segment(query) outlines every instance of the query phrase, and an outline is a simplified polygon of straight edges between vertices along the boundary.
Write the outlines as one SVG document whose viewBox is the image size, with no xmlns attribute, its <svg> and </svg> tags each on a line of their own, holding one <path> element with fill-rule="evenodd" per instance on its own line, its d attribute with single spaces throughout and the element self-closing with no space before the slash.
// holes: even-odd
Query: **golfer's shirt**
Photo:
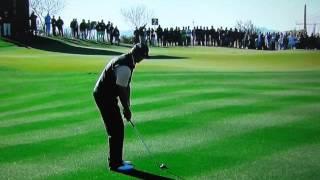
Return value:
<svg viewBox="0 0 320 180">
<path fill-rule="evenodd" d="M 131 54 L 125 54 L 127 55 L 122 55 L 110 61 L 101 74 L 99 80 L 98 80 L 94 89 L 94 93 L 99 95 L 101 96 L 110 97 L 114 97 L 118 96 L 118 90 L 117 86 L 127 88 L 130 86 L 131 79 L 133 71 L 135 67 L 135 64 Z"/>
<path fill-rule="evenodd" d="M 115 71 L 116 81 L 116 85 L 123 87 L 128 87 L 130 79 L 131 79 L 131 73 L 132 75 L 131 69 L 127 66 L 122 65 L 117 67 L 116 67 L 114 71 Z"/>
</svg>

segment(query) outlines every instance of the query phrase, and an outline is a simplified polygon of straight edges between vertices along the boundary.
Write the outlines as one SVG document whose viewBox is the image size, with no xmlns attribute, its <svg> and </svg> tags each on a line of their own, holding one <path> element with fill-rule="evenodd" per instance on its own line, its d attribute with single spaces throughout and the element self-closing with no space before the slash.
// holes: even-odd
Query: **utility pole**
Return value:
<svg viewBox="0 0 320 180">
<path fill-rule="evenodd" d="M 307 12 L 306 4 L 305 3 L 304 10 L 304 31 L 307 32 L 307 24 L 306 20 Z"/>
<path fill-rule="evenodd" d="M 304 21 L 303 23 L 299 22 L 296 23 L 296 25 L 301 26 L 303 26 L 303 31 L 307 33 L 307 26 L 313 26 L 313 34 L 315 33 L 316 29 L 317 26 L 320 25 L 320 22 L 308 23 L 307 22 L 307 6 L 305 3 L 304 8 Z"/>
</svg>

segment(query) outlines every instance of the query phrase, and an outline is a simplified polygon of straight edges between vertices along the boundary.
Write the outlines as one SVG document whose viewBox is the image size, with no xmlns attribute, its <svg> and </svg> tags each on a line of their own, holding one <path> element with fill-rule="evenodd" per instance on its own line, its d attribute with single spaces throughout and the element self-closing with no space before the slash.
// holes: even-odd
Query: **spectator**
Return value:
<svg viewBox="0 0 320 180">
<path fill-rule="evenodd" d="M 70 24 L 71 33 L 73 38 L 75 38 L 75 19 L 73 19 Z"/>
<path fill-rule="evenodd" d="M 106 26 L 103 20 L 101 22 L 101 38 L 104 43 L 105 41 L 106 27 Z M 112 33 L 111 32 L 113 32 L 113 28 L 114 27 L 110 28 L 111 33 L 110 31 L 111 35 Z"/>
<path fill-rule="evenodd" d="M 150 27 L 149 27 L 146 32 L 147 36 L 147 43 L 148 41 L 150 46 L 151 44 L 151 31 Z"/>
<path fill-rule="evenodd" d="M 74 19 L 74 28 L 73 26 L 74 30 L 74 36 L 77 40 L 79 37 L 79 25 L 77 19 Z"/>
<path fill-rule="evenodd" d="M 110 37 L 111 33 L 111 24 L 109 20 L 106 26 L 107 37 L 107 41 L 110 42 L 110 39 L 111 35 Z"/>
<path fill-rule="evenodd" d="M 235 47 L 238 48 L 239 48 L 239 36 L 240 34 L 237 28 L 235 28 L 234 33 L 234 37 Z"/>
<path fill-rule="evenodd" d="M 211 28 L 208 32 L 208 33 L 210 37 L 209 39 L 211 47 L 212 46 L 214 46 L 214 36 L 215 30 L 212 25 Z"/>
<path fill-rule="evenodd" d="M 0 13 L 0 37 L 2 37 L 2 30 L 3 24 L 2 15 Z"/>
<path fill-rule="evenodd" d="M 163 39 L 163 30 L 160 25 L 159 25 L 156 31 L 157 37 L 157 41 L 159 47 L 162 43 Z"/>
<path fill-rule="evenodd" d="M 84 19 L 83 19 L 80 25 L 80 29 L 81 39 L 83 40 L 87 39 L 87 28 L 88 30 L 87 25 Z"/>
<path fill-rule="evenodd" d="M 4 31 L 3 33 L 4 37 L 11 37 L 11 19 L 10 15 L 8 11 L 4 11 L 4 15 L 2 19 L 3 23 L 3 27 Z"/>
<path fill-rule="evenodd" d="M 136 26 L 136 29 L 134 31 L 134 44 L 140 43 L 139 42 L 139 30 Z"/>
<path fill-rule="evenodd" d="M 63 27 L 64 23 L 60 16 L 59 17 L 57 21 L 57 24 L 59 36 L 63 36 L 64 35 L 63 31 Z"/>
<path fill-rule="evenodd" d="M 37 36 L 37 17 L 33 11 L 30 17 L 31 23 L 31 35 Z"/>
<path fill-rule="evenodd" d="M 86 25 L 87 27 L 87 35 L 86 35 L 89 40 L 92 40 L 92 32 L 93 28 L 92 24 L 90 20 L 89 19 Z"/>
<path fill-rule="evenodd" d="M 291 49 L 295 49 L 296 47 L 296 39 L 292 32 L 290 32 L 290 35 L 288 37 L 288 48 Z"/>
<path fill-rule="evenodd" d="M 116 26 L 113 31 L 113 33 L 112 33 L 115 38 L 115 42 L 117 46 L 118 45 L 119 47 L 120 41 L 120 33 L 117 27 L 118 26 Z"/>
<path fill-rule="evenodd" d="M 101 24 L 98 20 L 96 27 L 95 27 L 97 34 L 97 40 L 99 43 L 101 36 Z"/>
<path fill-rule="evenodd" d="M 187 45 L 186 41 L 187 43 L 187 35 L 185 27 L 184 26 L 181 32 L 181 42 L 182 40 L 181 44 L 182 46 L 186 46 Z"/>
<path fill-rule="evenodd" d="M 316 39 L 316 46 L 319 51 L 320 49 L 320 34 L 318 32 Z"/>
<path fill-rule="evenodd" d="M 284 49 L 287 49 L 288 47 L 288 35 L 287 31 L 284 35 L 284 40 L 283 45 Z"/>
<path fill-rule="evenodd" d="M 155 46 L 156 40 L 156 34 L 154 29 L 152 27 L 151 32 L 151 45 L 154 46 Z"/>
<path fill-rule="evenodd" d="M 45 31 L 47 36 L 49 36 L 51 31 L 50 32 L 51 24 L 51 18 L 49 14 L 49 12 L 45 18 Z"/>
<path fill-rule="evenodd" d="M 260 50 L 262 49 L 262 45 L 263 39 L 262 41 L 263 36 L 261 32 L 259 32 L 257 39 L 257 47 L 256 48 Z"/>
<path fill-rule="evenodd" d="M 319 51 L 320 49 L 320 36 L 319 32 L 316 36 L 316 47 Z"/>
<path fill-rule="evenodd" d="M 55 18 L 55 17 L 54 15 L 51 21 L 52 28 L 52 32 L 53 36 L 56 36 L 56 33 L 57 21 Z"/>
<path fill-rule="evenodd" d="M 113 32 L 114 30 L 113 23 L 110 24 L 110 30 L 109 28 L 110 32 L 110 42 L 112 46 L 113 43 L 114 36 Z"/>
<path fill-rule="evenodd" d="M 99 21 L 96 27 L 97 33 L 97 38 L 98 42 L 104 42 L 105 40 L 104 41 L 106 27 L 105 26 L 105 22 L 104 24 L 103 19 L 100 23 Z"/>
<path fill-rule="evenodd" d="M 186 31 L 187 45 L 188 46 L 192 45 L 191 44 L 192 32 L 190 28 L 190 27 L 189 25 Z"/>
<path fill-rule="evenodd" d="M 278 50 L 283 50 L 284 38 L 283 32 L 282 34 L 281 32 L 279 37 L 278 44 Z"/>
<path fill-rule="evenodd" d="M 168 45 L 169 47 L 170 31 L 169 33 L 170 29 L 168 28 L 164 28 L 163 33 L 163 46 L 167 47 Z"/>
<path fill-rule="evenodd" d="M 192 31 L 192 46 L 194 46 L 196 41 L 196 28 L 194 27 Z"/>
<path fill-rule="evenodd" d="M 316 35 L 315 37 L 314 33 L 312 33 L 309 39 L 310 50 L 311 49 L 312 50 L 316 49 Z"/>
<path fill-rule="evenodd" d="M 146 25 L 143 26 L 139 28 L 139 33 L 140 43 L 146 45 L 146 33 L 145 29 Z"/>
<path fill-rule="evenodd" d="M 271 45 L 271 49 L 270 47 L 271 50 L 275 50 L 275 44 L 276 38 L 276 34 L 273 32 L 271 35 L 271 41 L 270 39 Z"/>
<path fill-rule="evenodd" d="M 210 40 L 210 31 L 208 27 L 204 28 L 203 32 L 204 30 L 205 41 L 205 45 L 208 46 L 209 46 Z"/>
</svg>

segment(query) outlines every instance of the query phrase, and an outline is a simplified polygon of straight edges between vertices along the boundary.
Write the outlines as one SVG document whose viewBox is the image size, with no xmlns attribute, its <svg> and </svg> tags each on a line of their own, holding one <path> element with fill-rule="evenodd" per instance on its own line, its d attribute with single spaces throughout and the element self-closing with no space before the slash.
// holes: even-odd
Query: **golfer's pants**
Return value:
<svg viewBox="0 0 320 180">
<path fill-rule="evenodd" d="M 47 35 L 50 35 L 51 29 L 51 25 L 50 24 L 46 24 L 46 31 Z"/>
<path fill-rule="evenodd" d="M 8 37 L 9 36 L 10 38 L 11 34 L 11 24 L 9 23 L 5 23 L 3 24 L 4 28 L 4 33 L 3 33 L 5 37 Z"/>
<path fill-rule="evenodd" d="M 118 101 L 116 98 L 112 98 L 112 100 L 107 100 L 110 99 L 100 97 L 96 95 L 94 95 L 96 103 L 99 109 L 103 119 L 108 136 L 109 142 L 109 156 L 108 158 L 110 167 L 116 167 L 122 164 L 123 143 L 124 139 L 124 126 L 120 110 L 118 105 Z"/>
</svg>

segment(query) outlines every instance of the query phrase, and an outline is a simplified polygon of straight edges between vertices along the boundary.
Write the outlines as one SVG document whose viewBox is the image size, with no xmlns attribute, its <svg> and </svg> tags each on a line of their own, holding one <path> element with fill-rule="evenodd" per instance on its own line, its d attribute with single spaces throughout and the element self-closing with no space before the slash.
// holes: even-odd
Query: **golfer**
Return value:
<svg viewBox="0 0 320 180">
<path fill-rule="evenodd" d="M 117 57 L 110 61 L 103 71 L 95 86 L 93 94 L 97 105 L 99 109 L 105 125 L 109 139 L 109 155 L 108 159 L 109 165 L 110 170 L 121 172 L 127 172 L 133 170 L 133 165 L 128 161 L 123 161 L 122 155 L 123 155 L 124 127 L 124 125 L 119 106 L 118 105 L 118 96 L 123 108 L 123 114 L 127 121 L 131 121 L 130 98 L 130 85 L 132 74 L 136 64 L 142 61 L 146 57 L 147 49 L 146 45 L 140 44 L 136 44 L 129 53 Z"/>
</svg>

